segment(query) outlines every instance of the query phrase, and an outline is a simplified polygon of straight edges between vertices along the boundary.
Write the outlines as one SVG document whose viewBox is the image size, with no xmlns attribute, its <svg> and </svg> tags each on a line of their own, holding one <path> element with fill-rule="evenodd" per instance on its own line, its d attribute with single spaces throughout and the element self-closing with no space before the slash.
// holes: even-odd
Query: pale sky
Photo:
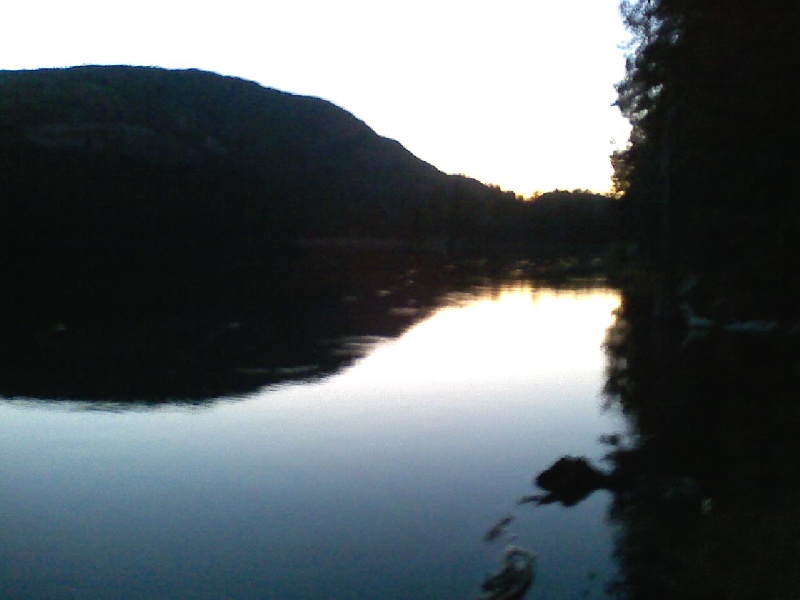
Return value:
<svg viewBox="0 0 800 600">
<path fill-rule="evenodd" d="M 135 3 L 118 3 L 107 0 L 19 0 L 5 3 L 0 12 L 0 69 L 26 69 L 87 64 L 123 64 L 202 69 L 253 80 L 267 87 L 324 98 L 351 112 L 380 134 L 397 140 L 414 154 L 448 173 L 461 173 L 528 197 L 537 190 L 586 188 L 606 192 L 611 184 L 610 152 L 616 147 L 624 147 L 630 129 L 613 104 L 616 96 L 613 84 L 624 77 L 624 58 L 619 46 L 627 37 L 618 14 L 618 0 L 428 0 L 283 0 L 199 2 L 140 0 Z"/>
</svg>

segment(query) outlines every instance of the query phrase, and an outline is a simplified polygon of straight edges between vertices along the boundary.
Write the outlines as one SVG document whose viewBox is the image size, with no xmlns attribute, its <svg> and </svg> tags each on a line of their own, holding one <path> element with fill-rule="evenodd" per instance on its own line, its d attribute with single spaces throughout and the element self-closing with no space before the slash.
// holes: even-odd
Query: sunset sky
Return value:
<svg viewBox="0 0 800 600">
<path fill-rule="evenodd" d="M 382 135 L 397 140 L 417 156 L 448 173 L 462 173 L 526 196 L 538 190 L 588 188 L 602 193 L 610 188 L 610 152 L 625 145 L 629 128 L 614 106 L 614 84 L 624 76 L 624 55 L 619 46 L 627 37 L 618 14 L 618 0 L 406 0 L 402 2 L 298 0 L 204 3 L 163 0 L 122 3 L 94 0 L 30 0 L 5 4 L 0 25 L 0 69 L 25 69 L 92 64 L 124 64 L 203 69 L 256 81 L 265 86 L 327 99 L 354 114 Z"/>
</svg>

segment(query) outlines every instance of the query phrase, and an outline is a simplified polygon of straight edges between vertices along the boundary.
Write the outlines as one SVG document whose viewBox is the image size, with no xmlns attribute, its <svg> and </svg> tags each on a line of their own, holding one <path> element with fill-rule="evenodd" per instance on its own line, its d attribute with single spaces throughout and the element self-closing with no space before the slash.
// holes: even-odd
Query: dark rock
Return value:
<svg viewBox="0 0 800 600">
<path fill-rule="evenodd" d="M 577 457 L 566 456 L 559 459 L 549 468 L 538 475 L 535 479 L 535 484 L 550 493 L 543 496 L 529 496 L 520 501 L 535 501 L 540 505 L 558 502 L 566 506 L 573 506 L 587 497 L 597 489 L 607 489 L 610 484 L 609 476 L 595 468 L 583 457 Z"/>
</svg>

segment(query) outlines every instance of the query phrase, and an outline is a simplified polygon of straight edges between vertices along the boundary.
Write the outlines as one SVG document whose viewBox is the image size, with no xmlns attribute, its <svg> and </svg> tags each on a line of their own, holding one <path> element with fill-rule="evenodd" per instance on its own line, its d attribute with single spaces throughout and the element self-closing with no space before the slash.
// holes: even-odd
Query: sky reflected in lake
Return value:
<svg viewBox="0 0 800 600">
<path fill-rule="evenodd" d="M 475 380 L 494 383 L 512 378 L 529 378 L 602 367 L 604 356 L 597 351 L 597 341 L 611 323 L 612 311 L 620 304 L 616 293 L 536 290 L 527 284 L 484 290 L 485 295 L 453 298 L 454 304 L 442 307 L 424 321 L 414 326 L 395 342 L 379 347 L 345 377 L 381 385 L 413 384 L 420 385 L 470 385 Z"/>
<path fill-rule="evenodd" d="M 617 291 L 605 289 L 558 291 L 522 284 L 483 288 L 452 297 L 398 339 L 381 343 L 346 370 L 321 380 L 272 386 L 243 398 L 229 398 L 198 409 L 170 406 L 124 412 L 85 410 L 87 404 L 0 402 L 0 517 L 7 525 L 0 535 L 0 595 L 11 598 L 82 597 L 393 598 L 473 598 L 484 575 L 493 568 L 507 538 L 488 545 L 482 535 L 500 516 L 515 515 L 511 530 L 518 542 L 539 554 L 539 573 L 532 597 L 573 597 L 588 589 L 596 598 L 613 571 L 610 531 L 604 519 L 609 496 L 600 491 L 576 507 L 516 505 L 517 498 L 532 492 L 530 479 L 564 453 L 600 458 L 605 451 L 597 436 L 624 429 L 621 416 L 602 411 L 605 358 L 601 343 L 620 300 Z"/>
</svg>

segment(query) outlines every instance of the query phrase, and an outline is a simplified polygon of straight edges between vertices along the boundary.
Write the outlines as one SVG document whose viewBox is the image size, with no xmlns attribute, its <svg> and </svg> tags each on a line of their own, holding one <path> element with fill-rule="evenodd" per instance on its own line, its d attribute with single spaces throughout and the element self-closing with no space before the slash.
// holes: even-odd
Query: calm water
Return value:
<svg viewBox="0 0 800 600">
<path fill-rule="evenodd" d="M 0 398 L 0 596 L 7 598 L 143 598 L 164 597 L 313 599 L 334 598 L 475 598 L 485 574 L 495 568 L 509 535 L 491 544 L 483 541 L 484 532 L 503 516 L 515 516 L 508 534 L 538 554 L 538 574 L 530 598 L 603 597 L 603 584 L 613 576 L 612 532 L 605 519 L 610 496 L 600 491 L 576 507 L 516 505 L 517 498 L 534 492 L 530 479 L 565 453 L 599 459 L 607 450 L 596 438 L 625 429 L 621 415 L 602 410 L 606 360 L 602 344 L 620 298 L 616 291 L 600 288 L 557 291 L 520 280 L 513 284 L 479 286 L 445 297 L 437 309 L 417 314 L 400 337 L 339 340 L 338 351 L 357 350 L 364 355 L 335 373 L 314 380 L 287 382 L 201 404 L 122 405 Z"/>
</svg>

